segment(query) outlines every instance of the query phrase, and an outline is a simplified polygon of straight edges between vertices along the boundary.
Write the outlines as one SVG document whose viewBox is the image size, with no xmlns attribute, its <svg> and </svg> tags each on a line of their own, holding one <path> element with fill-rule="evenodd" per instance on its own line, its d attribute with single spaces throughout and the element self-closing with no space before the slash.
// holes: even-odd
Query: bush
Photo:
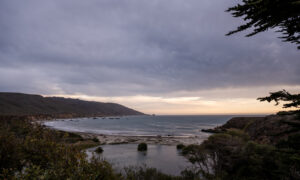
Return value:
<svg viewBox="0 0 300 180">
<path fill-rule="evenodd" d="M 91 141 L 98 142 L 99 142 L 99 139 L 95 137 L 91 139 L 93 140 Z"/>
<path fill-rule="evenodd" d="M 109 180 L 120 179 L 118 174 L 115 173 L 109 163 L 100 159 L 93 158 L 87 161 L 85 152 L 73 145 L 65 143 L 65 139 L 74 135 L 45 128 L 37 124 L 33 124 L 19 117 L 15 117 L 14 119 L 5 119 L 0 121 L 0 179 L 98 179 Z"/>
<path fill-rule="evenodd" d="M 298 149 L 299 147 L 299 138 L 298 134 L 291 136 L 287 140 L 280 143 L 277 148 L 271 145 L 261 144 L 251 141 L 242 131 L 230 130 L 225 133 L 216 134 L 211 136 L 200 145 L 190 145 L 182 149 L 182 153 L 192 164 L 196 165 L 196 173 L 189 171 L 182 172 L 188 177 L 203 177 L 206 179 L 300 179 L 300 157 Z M 279 147 L 283 149 L 278 149 Z"/>
<path fill-rule="evenodd" d="M 289 136 L 287 140 L 282 140 L 278 142 L 280 143 L 276 144 L 277 149 L 278 148 L 280 148 L 293 149 L 299 151 L 300 151 L 300 133 L 295 133 L 297 134 L 291 135 Z"/>
<path fill-rule="evenodd" d="M 147 151 L 147 144 L 145 143 L 140 143 L 138 146 L 137 150 L 140 151 Z"/>
<path fill-rule="evenodd" d="M 181 150 L 186 146 L 182 144 L 181 144 L 179 144 L 176 146 L 177 150 Z"/>
<path fill-rule="evenodd" d="M 125 174 L 125 179 L 128 180 L 183 180 L 187 178 L 185 178 L 174 176 L 168 175 L 161 172 L 155 168 L 141 167 L 126 167 L 124 168 Z"/>
<path fill-rule="evenodd" d="M 95 151 L 96 153 L 101 154 L 103 151 L 102 147 L 97 147 Z"/>
</svg>

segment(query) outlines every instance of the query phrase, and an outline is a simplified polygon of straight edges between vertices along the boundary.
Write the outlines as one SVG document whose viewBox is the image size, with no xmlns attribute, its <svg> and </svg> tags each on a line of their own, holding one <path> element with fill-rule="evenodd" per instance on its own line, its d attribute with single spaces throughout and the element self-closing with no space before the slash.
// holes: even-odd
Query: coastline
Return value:
<svg viewBox="0 0 300 180">
<path fill-rule="evenodd" d="M 203 136 L 188 136 L 184 137 L 180 136 L 168 136 L 152 135 L 148 136 L 140 135 L 117 135 L 99 134 L 91 132 L 80 132 L 56 129 L 50 126 L 47 126 L 43 124 L 46 121 L 55 121 L 60 119 L 49 119 L 33 120 L 30 122 L 35 122 L 53 130 L 69 132 L 77 134 L 81 136 L 85 139 L 91 139 L 95 138 L 98 139 L 101 145 L 108 144 L 137 144 L 143 142 L 150 144 L 173 145 L 182 144 L 186 145 L 195 144 L 201 144 L 205 140 L 211 135 L 217 133 L 223 133 L 230 129 L 237 129 L 245 131 L 249 135 L 251 139 L 261 143 L 271 144 L 275 144 L 282 139 L 286 139 L 287 135 L 278 137 L 278 134 L 287 134 L 283 132 L 290 131 L 293 135 L 293 124 L 299 123 L 294 120 L 297 117 L 294 115 L 286 115 L 282 116 L 274 115 L 267 115 L 269 116 L 257 117 L 234 117 L 230 119 L 225 123 L 219 126 L 209 129 L 201 129 L 199 130 L 205 133 Z M 107 119 L 110 116 L 106 116 Z"/>
<path fill-rule="evenodd" d="M 171 145 L 183 144 L 185 145 L 196 144 L 200 144 L 205 140 L 212 134 L 210 133 L 206 133 L 206 135 L 201 137 L 202 136 L 164 136 L 156 135 L 158 136 L 151 135 L 147 136 L 143 135 L 137 135 L 133 136 L 125 135 L 114 135 L 100 134 L 88 132 L 81 132 L 62 130 L 54 128 L 50 126 L 47 126 L 42 123 L 46 122 L 44 120 L 42 121 L 34 121 L 34 123 L 37 123 L 47 128 L 57 131 L 62 131 L 72 133 L 79 135 L 84 139 L 91 139 L 95 138 L 99 140 L 100 144 L 100 145 L 104 145 L 109 144 L 107 145 L 122 144 L 138 144 L 143 142 L 149 144 Z"/>
<path fill-rule="evenodd" d="M 149 144 L 171 145 L 183 144 L 185 145 L 196 144 L 200 144 L 205 140 L 212 134 L 210 133 L 205 133 L 201 136 L 197 135 L 191 136 L 177 136 L 169 135 L 165 136 L 157 135 L 122 135 L 100 134 L 92 132 L 83 132 L 68 130 L 64 130 L 53 128 L 55 127 L 45 125 L 44 123 L 48 121 L 55 121 L 65 119 L 70 119 L 68 118 L 54 118 L 50 119 L 46 119 L 32 120 L 31 122 L 37 123 L 47 128 L 59 131 L 62 131 L 69 132 L 77 134 L 81 136 L 85 139 L 90 139 L 97 138 L 99 141 L 101 145 L 108 144 L 138 144 L 143 142 Z M 76 118 L 90 118 L 88 117 L 78 117 L 74 118 L 73 116 L 72 120 L 73 118 L 76 122 Z M 96 117 L 99 118 L 108 118 L 112 116 L 106 116 L 104 117 Z M 116 116 L 113 117 L 116 118 Z M 201 131 L 201 129 L 198 130 Z"/>
<path fill-rule="evenodd" d="M 168 135 L 163 136 L 161 135 L 138 135 L 114 134 L 110 134 L 90 132 L 83 132 L 63 129 L 55 128 L 51 126 L 45 125 L 46 120 L 47 121 L 55 121 L 65 119 L 70 119 L 68 118 L 60 118 L 58 119 L 55 118 L 51 119 L 44 119 L 32 121 L 33 122 L 38 123 L 44 126 L 44 127 L 49 128 L 55 130 L 69 132 L 80 135 L 82 138 L 87 139 L 98 139 L 101 145 L 126 144 L 138 144 L 143 142 L 148 144 L 171 145 L 175 145 L 182 144 L 184 145 L 197 144 L 199 145 L 211 135 L 211 133 L 203 133 L 203 135 L 180 136 Z M 112 116 L 106 116 L 104 117 L 92 117 L 95 118 L 108 118 Z M 89 117 L 76 117 L 79 118 L 91 118 Z M 72 117 L 73 121 L 76 121 L 76 118 Z M 113 117 L 116 118 L 116 116 Z M 198 130 L 201 131 L 201 129 Z"/>
<path fill-rule="evenodd" d="M 185 144 L 183 145 L 196 144 L 200 144 L 209 137 L 209 133 L 207 136 L 203 137 L 195 136 L 187 137 L 167 136 L 135 136 L 115 135 L 110 135 L 100 134 L 81 132 L 71 132 L 80 135 L 84 138 L 86 139 L 97 138 L 100 142 L 101 145 L 109 144 L 113 145 L 114 144 L 136 144 L 144 142 L 144 143 L 151 144 L 170 145 Z"/>
</svg>

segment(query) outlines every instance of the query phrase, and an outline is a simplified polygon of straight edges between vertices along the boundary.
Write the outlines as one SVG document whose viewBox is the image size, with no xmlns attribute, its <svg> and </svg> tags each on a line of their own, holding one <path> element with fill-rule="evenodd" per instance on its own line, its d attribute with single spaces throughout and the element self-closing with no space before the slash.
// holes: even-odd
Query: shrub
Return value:
<svg viewBox="0 0 300 180">
<path fill-rule="evenodd" d="M 126 167 L 124 168 L 125 174 L 125 179 L 128 180 L 183 180 L 184 178 L 168 175 L 161 172 L 155 168 L 141 167 Z"/>
<path fill-rule="evenodd" d="M 287 140 L 282 140 L 278 142 L 280 143 L 276 144 L 276 147 L 281 148 L 292 149 L 300 151 L 300 133 L 295 133 L 297 134 L 291 135 L 289 136 Z"/>
<path fill-rule="evenodd" d="M 176 146 L 177 150 L 181 150 L 186 146 L 182 144 L 181 144 L 179 144 Z"/>
<path fill-rule="evenodd" d="M 91 139 L 93 140 L 91 141 L 98 142 L 99 142 L 99 139 L 95 137 Z"/>
<path fill-rule="evenodd" d="M 96 153 L 101 154 L 103 151 L 102 147 L 97 147 L 95 151 Z"/>
<path fill-rule="evenodd" d="M 140 151 L 147 151 L 147 144 L 145 143 L 140 143 L 138 146 L 137 150 Z"/>
<path fill-rule="evenodd" d="M 74 135 L 45 128 L 37 124 L 33 124 L 18 117 L 14 119 L 0 120 L 0 179 L 96 179 L 111 180 L 120 179 L 119 175 L 114 172 L 111 166 L 108 162 L 93 157 L 87 161 L 85 152 L 71 144 L 66 144 L 64 139 Z"/>
</svg>

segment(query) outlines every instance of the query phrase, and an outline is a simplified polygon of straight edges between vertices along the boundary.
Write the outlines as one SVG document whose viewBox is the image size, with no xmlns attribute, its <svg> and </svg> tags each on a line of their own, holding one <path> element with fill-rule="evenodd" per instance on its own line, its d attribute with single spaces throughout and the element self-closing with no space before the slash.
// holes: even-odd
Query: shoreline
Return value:
<svg viewBox="0 0 300 180">
<path fill-rule="evenodd" d="M 207 136 L 200 137 L 198 136 L 189 137 L 163 136 L 136 136 L 116 135 L 111 135 L 99 134 L 83 132 L 72 132 L 80 135 L 84 138 L 97 138 L 100 142 L 101 145 L 111 144 L 109 145 L 118 144 L 136 144 L 144 142 L 144 143 L 151 144 L 172 145 L 182 144 L 186 145 L 193 144 L 200 144 L 210 136 L 208 133 Z"/>
<path fill-rule="evenodd" d="M 92 132 L 80 132 L 80 130 L 77 131 L 65 129 L 55 128 L 51 126 L 45 125 L 45 122 L 70 119 L 74 121 L 78 118 L 92 118 L 90 117 L 73 117 L 71 118 L 59 118 L 45 119 L 41 119 L 33 121 L 34 122 L 38 123 L 48 128 L 55 130 L 69 132 L 77 134 L 81 136 L 85 139 L 94 139 L 94 138 L 98 139 L 101 145 L 110 144 L 110 145 L 117 144 L 138 144 L 143 142 L 149 144 L 173 145 L 183 144 L 185 145 L 196 144 L 201 144 L 205 139 L 206 141 L 211 134 L 211 133 L 204 132 L 203 134 L 199 135 L 184 136 L 162 135 L 157 134 L 149 135 L 140 135 L 136 134 L 132 135 L 122 134 L 111 134 Z M 104 116 L 100 117 L 91 117 L 94 119 L 103 119 L 116 118 L 116 119 L 121 117 L 123 116 Z M 200 132 L 203 129 L 199 129 Z"/>
<path fill-rule="evenodd" d="M 61 131 L 73 133 L 77 134 L 81 136 L 85 139 L 90 139 L 97 138 L 99 141 L 101 145 L 105 145 L 124 144 L 138 144 L 143 142 L 149 144 L 171 145 L 183 144 L 185 145 L 196 144 L 200 144 L 205 140 L 212 134 L 210 133 L 206 133 L 202 136 L 175 136 L 147 135 L 117 135 L 105 134 L 101 134 L 90 132 L 83 132 L 67 130 L 63 130 L 55 128 L 51 126 L 48 126 L 43 123 L 46 121 L 55 121 L 59 119 L 53 119 L 51 120 L 44 120 L 34 121 L 32 122 L 37 123 L 47 128 L 52 129 L 57 131 Z"/>
</svg>

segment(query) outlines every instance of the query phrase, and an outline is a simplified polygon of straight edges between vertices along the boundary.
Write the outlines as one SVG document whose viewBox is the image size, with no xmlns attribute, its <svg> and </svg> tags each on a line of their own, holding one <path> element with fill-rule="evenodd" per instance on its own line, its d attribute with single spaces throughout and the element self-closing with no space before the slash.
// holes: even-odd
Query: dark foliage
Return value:
<svg viewBox="0 0 300 180">
<path fill-rule="evenodd" d="M 92 137 L 92 141 L 99 143 L 100 142 L 98 138 L 94 137 L 93 139 Z"/>
<path fill-rule="evenodd" d="M 179 144 L 175 147 L 179 150 L 182 150 L 185 146 L 186 145 L 180 144 Z"/>
<path fill-rule="evenodd" d="M 281 90 L 283 91 L 272 92 L 271 91 L 270 96 L 258 98 L 258 100 L 263 101 L 272 102 L 270 101 L 275 101 L 276 104 L 274 105 L 279 105 L 280 100 L 281 101 L 288 102 L 288 103 L 283 104 L 283 108 L 292 108 L 290 107 L 299 108 L 300 106 L 300 94 L 291 94 L 285 90 Z"/>
<path fill-rule="evenodd" d="M 240 3 L 235 6 L 228 9 L 227 12 L 229 12 L 235 17 L 242 17 L 246 23 L 240 26 L 235 30 L 228 33 L 227 36 L 247 29 L 253 29 L 253 31 L 247 35 L 248 37 L 275 27 L 278 31 L 284 35 L 280 37 L 285 41 L 297 44 L 300 50 L 300 4 L 299 0 L 242 0 L 242 3 Z"/>
<path fill-rule="evenodd" d="M 102 147 L 97 147 L 95 151 L 96 153 L 101 154 L 103 151 Z"/>
<path fill-rule="evenodd" d="M 160 172 L 156 169 L 155 168 L 137 167 L 127 167 L 129 168 L 125 168 L 125 172 L 126 180 L 188 180 L 187 178 L 183 177 L 176 177 L 169 175 L 164 174 Z"/>
<path fill-rule="evenodd" d="M 283 140 L 279 142 L 276 146 L 279 148 L 292 149 L 296 150 L 300 152 L 300 132 L 297 133 L 291 136 L 289 136 L 287 140 Z"/>
<path fill-rule="evenodd" d="M 25 119 L 18 117 L 7 117 L 0 120 L 0 179 L 80 179 L 117 179 L 117 175 L 112 170 L 111 166 L 107 162 L 94 158 L 93 157 L 89 163 L 86 159 L 86 155 L 78 147 L 68 143 L 72 138 L 72 142 L 80 142 L 82 139 L 75 135 L 76 134 L 46 129 L 37 124 L 33 124 Z"/>
<path fill-rule="evenodd" d="M 141 143 L 137 145 L 139 146 L 138 147 L 137 150 L 140 151 L 147 151 L 147 144 L 145 143 Z"/>
<path fill-rule="evenodd" d="M 252 141 L 250 141 L 246 134 L 241 131 L 232 130 L 225 133 L 214 135 L 200 145 L 190 145 L 183 149 L 183 154 L 195 165 L 196 169 L 195 174 L 206 179 L 222 179 L 226 180 L 239 179 L 279 179 L 300 179 L 300 156 L 299 149 L 293 149 L 299 146 L 294 144 L 299 138 L 299 136 L 291 137 L 286 142 L 282 142 L 280 146 L 276 147 L 269 145 L 258 144 Z"/>
</svg>

